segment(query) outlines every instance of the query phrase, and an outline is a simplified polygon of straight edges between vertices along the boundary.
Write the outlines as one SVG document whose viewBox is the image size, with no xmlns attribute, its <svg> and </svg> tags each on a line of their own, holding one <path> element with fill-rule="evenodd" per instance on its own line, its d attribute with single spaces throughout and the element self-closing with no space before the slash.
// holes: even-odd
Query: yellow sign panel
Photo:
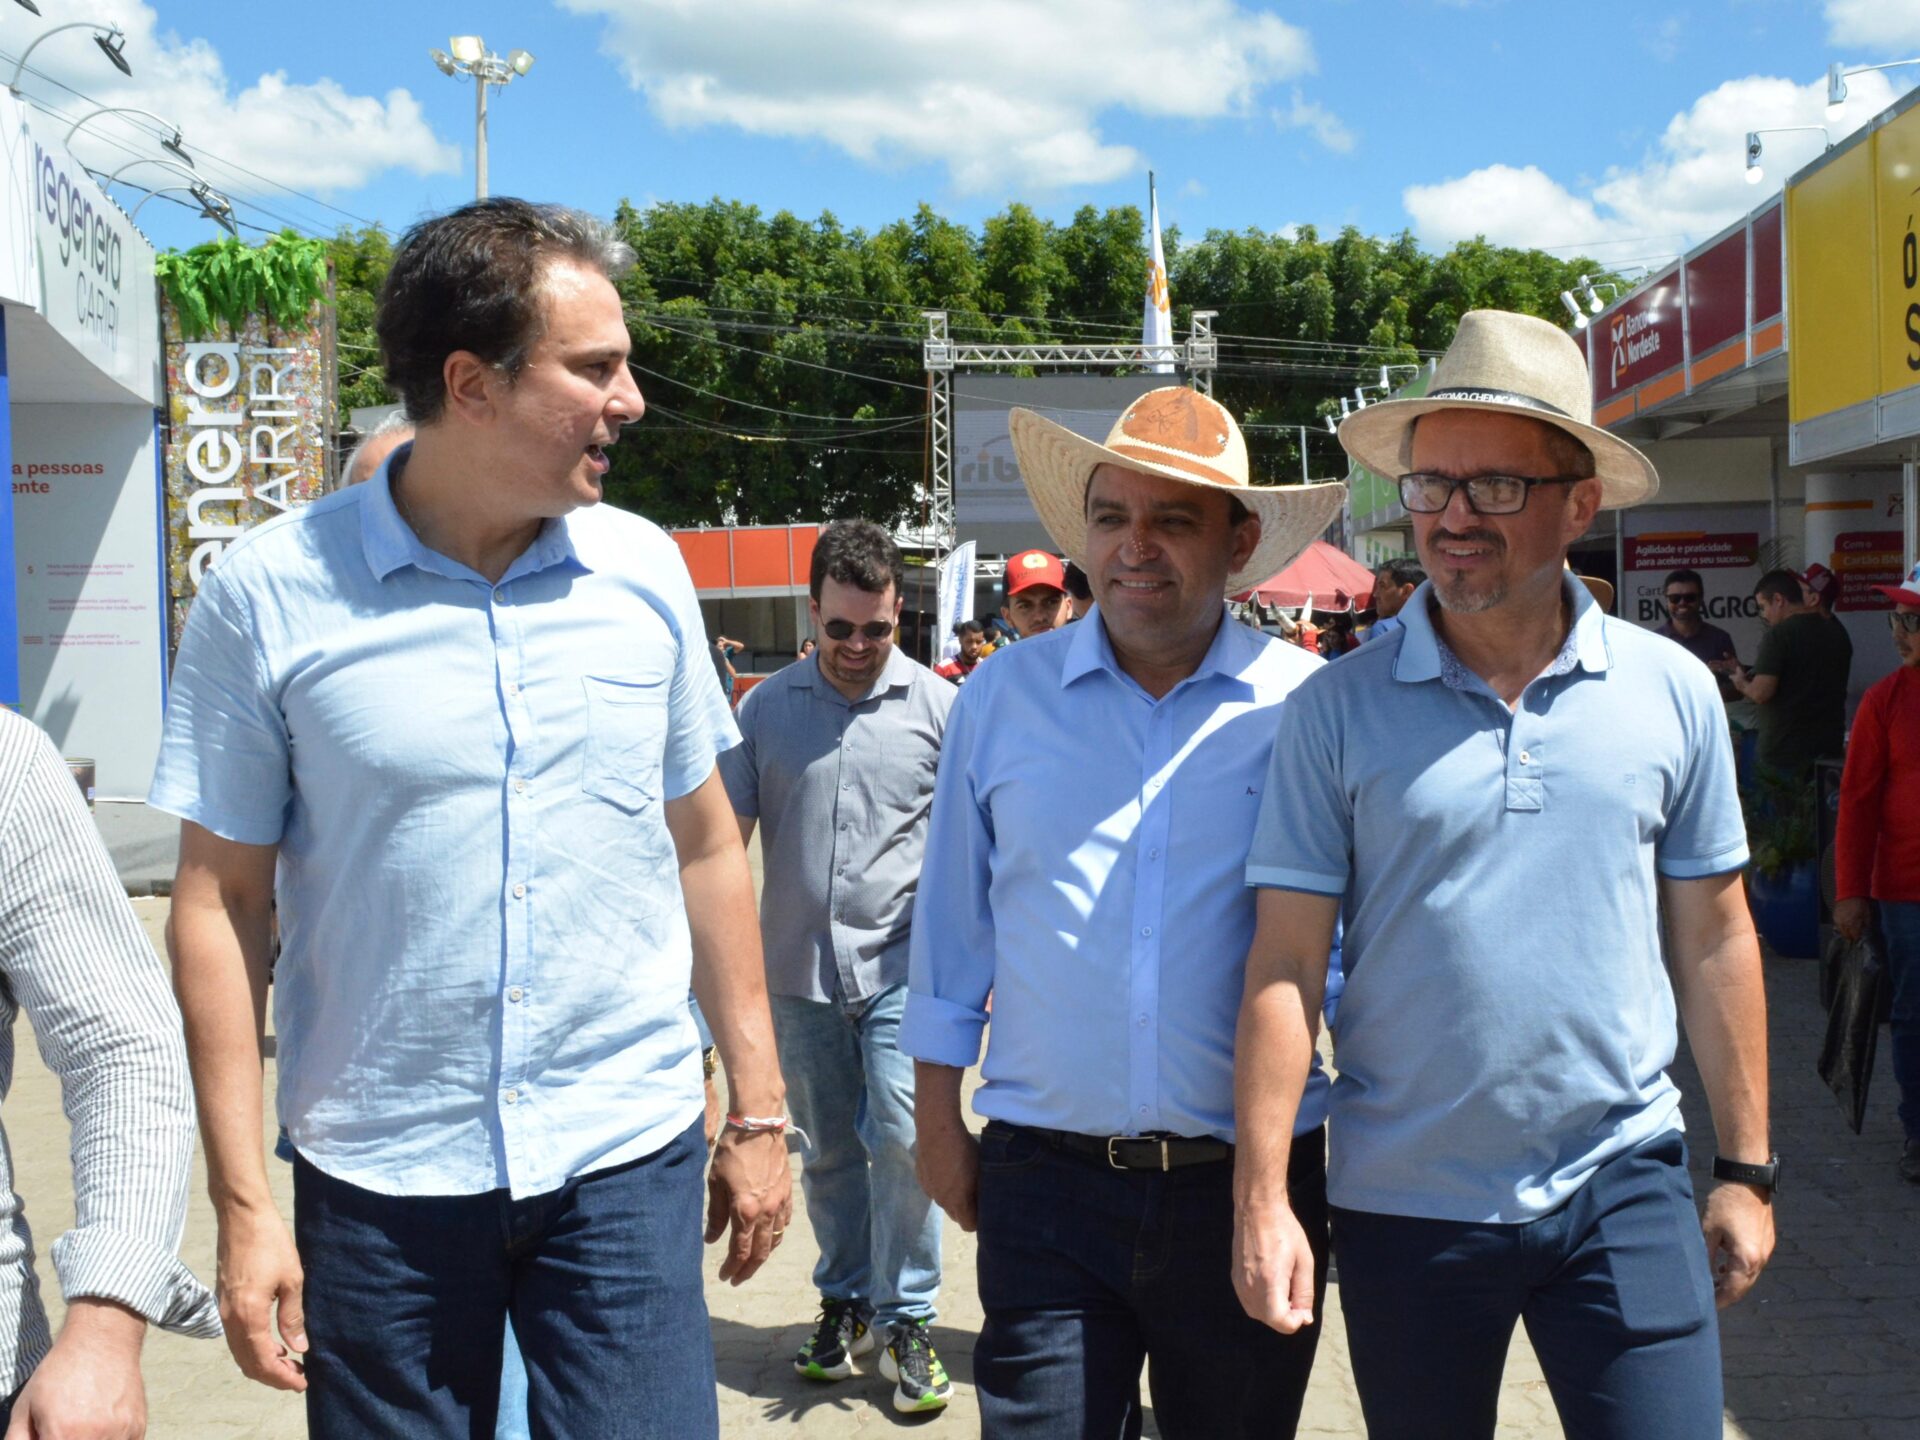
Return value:
<svg viewBox="0 0 1920 1440">
<path fill-rule="evenodd" d="M 1885 395 L 1920 382 L 1920 107 L 1907 110 L 1876 133 L 1877 264 L 1878 290 L 1876 301 L 1880 394 Z"/>
<path fill-rule="evenodd" d="M 1865 338 L 1876 334 L 1875 309 L 1873 144 L 1857 144 L 1786 190 L 1788 330 L 1790 420 L 1795 424 L 1873 400 L 1878 391 L 1878 354 Z"/>
</svg>

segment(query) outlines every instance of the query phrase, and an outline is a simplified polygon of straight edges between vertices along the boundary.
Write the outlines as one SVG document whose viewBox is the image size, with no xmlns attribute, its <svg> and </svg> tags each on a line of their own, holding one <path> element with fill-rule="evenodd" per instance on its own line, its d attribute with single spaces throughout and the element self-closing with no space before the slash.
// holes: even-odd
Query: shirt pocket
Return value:
<svg viewBox="0 0 1920 1440">
<path fill-rule="evenodd" d="M 667 684 L 665 676 L 594 677 L 583 677 L 587 709 L 587 732 L 582 783 L 583 791 L 632 814 L 659 801 L 662 791 L 662 773 L 668 725 Z"/>
</svg>

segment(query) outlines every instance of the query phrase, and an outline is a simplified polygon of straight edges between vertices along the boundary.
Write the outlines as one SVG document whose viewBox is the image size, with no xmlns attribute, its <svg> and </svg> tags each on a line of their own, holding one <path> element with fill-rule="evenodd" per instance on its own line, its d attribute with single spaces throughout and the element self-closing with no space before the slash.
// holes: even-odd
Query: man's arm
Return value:
<svg viewBox="0 0 1920 1440">
<path fill-rule="evenodd" d="M 263 1140 L 263 1060 L 276 846 L 232 842 L 191 821 L 182 823 L 180 850 L 167 934 L 193 1071 L 218 1234 L 218 1293 L 229 1347 L 244 1374 L 276 1389 L 305 1390 L 304 1273 L 289 1232 L 273 1201 L 266 1174 Z"/>
<path fill-rule="evenodd" d="M 1662 895 L 1667 914 L 1670 965 L 1678 1003 L 1711 1110 L 1720 1155 L 1743 1163 L 1765 1163 L 1769 1156 L 1767 1040 L 1764 985 L 1759 950 L 1738 872 L 1690 880 L 1662 879 Z M 1714 1271 L 1717 1302 L 1722 1308 L 1739 1300 L 1751 1288 L 1770 1257 L 1775 1240 L 1772 1208 L 1763 1192 L 1741 1183 L 1717 1184 L 1708 1197 L 1703 1226 Z"/>
<path fill-rule="evenodd" d="M 1728 677 L 1729 681 L 1741 695 L 1759 705 L 1767 705 L 1777 696 L 1779 680 L 1776 675 L 1733 670 Z"/>
<path fill-rule="evenodd" d="M 726 1069 L 732 1114 L 764 1118 L 784 1116 L 786 1091 L 777 1060 L 752 883 L 738 823 L 717 768 L 695 790 L 666 803 L 666 823 L 675 844 L 692 937 L 694 990 Z M 731 1239 L 719 1278 L 742 1284 L 765 1262 L 792 1215 L 791 1177 L 784 1134 L 723 1128 L 715 1147 L 709 1181 L 708 1243 L 715 1241 L 731 1223 Z"/>
<path fill-rule="evenodd" d="M 1248 958 L 1235 1047 L 1234 1286 L 1248 1315 L 1285 1334 L 1313 1322 L 1314 1263 L 1307 1239 L 1290 1207 L 1287 1180 L 1293 1127 L 1311 1068 L 1340 898 L 1275 888 L 1258 892 L 1256 930 Z"/>
</svg>

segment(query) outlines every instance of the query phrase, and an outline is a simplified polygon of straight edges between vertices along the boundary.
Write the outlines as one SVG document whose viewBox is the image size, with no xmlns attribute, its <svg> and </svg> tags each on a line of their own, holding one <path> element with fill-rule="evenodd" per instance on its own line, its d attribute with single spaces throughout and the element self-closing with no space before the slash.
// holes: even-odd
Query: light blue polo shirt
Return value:
<svg viewBox="0 0 1920 1440">
<path fill-rule="evenodd" d="M 1567 581 L 1575 619 L 1563 651 L 1510 710 L 1435 634 L 1424 583 L 1402 611 L 1403 629 L 1319 672 L 1283 706 L 1247 873 L 1249 884 L 1343 896 L 1345 987 L 1333 1025 L 1338 1072 L 1331 1095 L 1329 1196 L 1341 1208 L 1470 1222 L 1524 1222 L 1554 1211 L 1606 1160 L 1682 1123 L 1668 1068 L 1676 1048 L 1675 1002 L 1662 960 L 1656 877 L 1690 880 L 1738 869 L 1748 857 L 1731 747 L 1712 675 L 1681 648 L 1601 612 L 1584 588 Z"/>
</svg>

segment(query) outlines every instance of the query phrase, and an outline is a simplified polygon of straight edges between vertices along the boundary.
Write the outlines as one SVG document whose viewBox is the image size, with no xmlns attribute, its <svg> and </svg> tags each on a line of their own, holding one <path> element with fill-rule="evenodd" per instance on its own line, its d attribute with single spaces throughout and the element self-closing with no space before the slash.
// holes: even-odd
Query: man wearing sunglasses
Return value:
<svg viewBox="0 0 1920 1440">
<path fill-rule="evenodd" d="M 928 1337 L 941 1277 L 940 1215 L 915 1178 L 913 1064 L 895 1045 L 906 992 L 909 931 L 942 737 L 956 689 L 894 647 L 904 572 L 900 551 L 882 527 L 862 519 L 830 524 L 818 539 L 810 568 L 810 614 L 820 647 L 749 692 L 736 713 L 743 743 L 721 757 L 721 770 L 745 841 L 761 823 L 765 873 L 761 920 L 776 1041 L 794 1120 L 806 1134 L 802 1186 L 820 1254 L 813 1273 L 821 1304 L 815 1329 L 792 1360 L 802 1377 L 831 1382 L 853 1374 L 853 1358 L 885 1344 L 878 1365 L 902 1414 L 935 1412 L 946 1405 L 951 1386 Z"/>
<path fill-rule="evenodd" d="M 1707 622 L 1703 617 L 1704 583 L 1699 573 L 1686 567 L 1669 572 L 1663 583 L 1663 599 L 1668 611 L 1668 620 L 1656 629 L 1655 633 L 1678 643 L 1713 671 L 1718 679 L 1723 700 L 1739 698 L 1729 678 L 1739 667 L 1735 645 L 1728 632 Z"/>
<path fill-rule="evenodd" d="M 1332 1025 L 1340 1063 L 1329 1119 L 1332 1235 L 1355 1380 L 1372 1440 L 1491 1437 L 1510 1334 L 1523 1320 L 1569 1431 L 1612 1440 L 1691 1440 L 1720 1433 L 1722 1395 L 1716 1311 L 1752 1286 L 1773 1247 L 1764 1001 L 1758 952 L 1739 877 L 1748 854 L 1724 717 L 1708 673 L 1669 643 L 1604 614 L 1564 561 L 1597 512 L 1649 499 L 1659 479 L 1641 453 L 1593 425 L 1586 359 L 1566 334 L 1533 317 L 1483 311 L 1466 314 L 1425 398 L 1371 405 L 1341 426 L 1342 446 L 1373 472 L 1396 475 L 1428 579 L 1402 609 L 1403 630 L 1330 667 L 1283 707 L 1246 874 L 1262 891 L 1237 1045 L 1242 1194 L 1237 1270 L 1249 1312 L 1282 1330 L 1296 1324 L 1314 1274 L 1279 1177 L 1329 969 L 1329 947 L 1341 920 L 1345 983 Z M 1720 1184 L 1697 1220 L 1673 1081 L 1676 1000 L 1713 1112 Z"/>
</svg>

